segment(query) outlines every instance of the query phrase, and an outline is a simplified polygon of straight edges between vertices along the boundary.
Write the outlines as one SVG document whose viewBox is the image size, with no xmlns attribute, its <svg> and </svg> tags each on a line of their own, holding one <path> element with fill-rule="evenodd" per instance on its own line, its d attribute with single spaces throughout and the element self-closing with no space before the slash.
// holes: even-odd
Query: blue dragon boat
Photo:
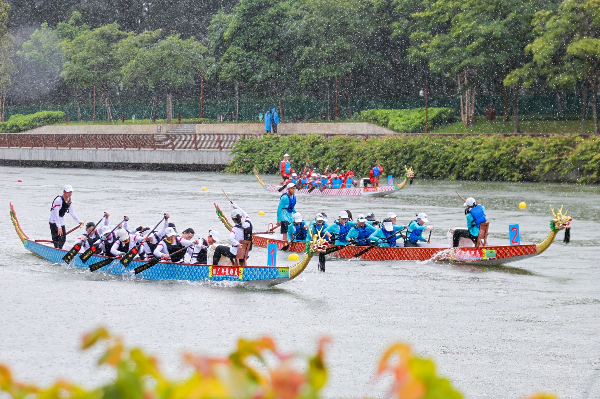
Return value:
<svg viewBox="0 0 600 399">
<path fill-rule="evenodd" d="M 205 265 L 181 263 L 160 262 L 138 274 L 133 273 L 135 268 L 145 265 L 148 261 L 134 260 L 125 268 L 117 258 L 101 269 L 102 272 L 117 275 L 124 275 L 142 279 L 155 280 L 218 281 L 227 281 L 249 283 L 256 285 L 269 287 L 289 281 L 295 278 L 305 270 L 314 254 L 325 251 L 328 245 L 321 237 L 315 237 L 312 241 L 307 243 L 304 257 L 297 263 L 292 266 L 271 267 L 267 266 L 237 266 Z M 16 232 L 26 249 L 37 255 L 54 263 L 65 264 L 63 259 L 68 250 L 53 248 L 51 244 L 45 245 L 29 238 L 24 232 L 19 223 L 14 207 L 10 203 L 10 216 Z M 90 265 L 109 258 L 101 255 L 94 255 L 84 264 L 77 255 L 69 265 L 73 267 L 83 268 L 89 270 Z"/>
</svg>

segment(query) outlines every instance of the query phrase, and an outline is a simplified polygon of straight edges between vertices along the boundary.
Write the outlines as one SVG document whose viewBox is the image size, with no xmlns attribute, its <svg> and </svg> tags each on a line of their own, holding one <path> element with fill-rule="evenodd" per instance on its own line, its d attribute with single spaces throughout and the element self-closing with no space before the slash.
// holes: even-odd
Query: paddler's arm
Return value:
<svg viewBox="0 0 600 399">
<path fill-rule="evenodd" d="M 383 233 L 382 233 L 381 229 L 376 229 L 376 231 L 371 234 L 368 238 L 368 241 L 376 243 L 378 245 L 380 245 L 383 238 L 384 239 Z"/>
</svg>

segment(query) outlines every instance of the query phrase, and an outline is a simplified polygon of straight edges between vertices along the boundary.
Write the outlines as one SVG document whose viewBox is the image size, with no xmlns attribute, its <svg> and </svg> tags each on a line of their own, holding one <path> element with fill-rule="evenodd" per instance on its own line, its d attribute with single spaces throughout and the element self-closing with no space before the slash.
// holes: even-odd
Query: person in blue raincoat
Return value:
<svg viewBox="0 0 600 399">
<path fill-rule="evenodd" d="M 350 231 L 347 236 L 350 241 L 354 241 L 357 245 L 361 246 L 365 246 L 369 244 L 369 238 L 377 229 L 367 222 L 366 217 L 362 214 L 360 214 L 357 219 L 357 223 Z"/>
<path fill-rule="evenodd" d="M 485 213 L 485 207 L 477 203 L 475 199 L 471 197 L 466 200 L 464 204 L 467 223 L 467 229 L 455 229 L 453 236 L 453 247 L 459 247 L 459 242 L 461 237 L 469 238 L 475 242 L 477 239 L 479 234 L 480 224 L 487 221 Z"/>
<path fill-rule="evenodd" d="M 281 231 L 286 246 L 287 244 L 287 239 L 288 227 L 293 221 L 293 214 L 296 213 L 295 207 L 296 203 L 296 198 L 295 194 L 296 190 L 296 186 L 292 183 L 289 183 L 286 187 L 288 191 L 281 195 L 280 200 L 277 211 L 277 220 L 281 227 Z"/>
<path fill-rule="evenodd" d="M 402 225 L 398 226 L 394 224 L 391 218 L 387 218 L 383 220 L 381 228 L 377 229 L 374 233 L 370 235 L 369 239 L 377 244 L 382 247 L 397 247 L 397 240 L 401 238 L 401 232 L 407 227 Z"/>
<path fill-rule="evenodd" d="M 348 234 L 353 226 L 357 224 L 356 222 L 349 222 L 349 215 L 347 211 L 341 211 L 339 215 L 339 219 L 334 222 L 326 231 L 330 233 L 335 236 L 335 244 L 337 245 L 344 246 L 349 244 L 348 238 Z"/>
<path fill-rule="evenodd" d="M 276 134 L 277 132 L 277 126 L 280 122 L 279 116 L 276 110 L 276 108 L 272 108 L 271 110 L 272 116 L 272 128 L 273 134 Z"/>
<path fill-rule="evenodd" d="M 273 120 L 273 115 L 270 110 L 267 110 L 264 115 L 264 120 L 266 133 L 270 133 Z"/>
<path fill-rule="evenodd" d="M 293 223 L 289 225 L 287 234 L 287 238 L 288 242 L 307 242 L 311 240 L 309 232 L 309 224 L 304 220 L 299 212 L 296 212 L 293 217 Z"/>
</svg>

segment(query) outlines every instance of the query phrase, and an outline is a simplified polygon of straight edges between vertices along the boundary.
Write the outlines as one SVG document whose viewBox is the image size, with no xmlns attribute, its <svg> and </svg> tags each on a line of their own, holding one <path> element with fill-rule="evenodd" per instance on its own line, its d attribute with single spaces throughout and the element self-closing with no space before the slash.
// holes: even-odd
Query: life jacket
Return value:
<svg viewBox="0 0 600 399">
<path fill-rule="evenodd" d="M 306 185 L 308 182 L 308 178 L 304 177 L 300 179 L 301 183 L 304 185 Z"/>
<path fill-rule="evenodd" d="M 338 224 L 339 228 L 339 232 L 336 239 L 339 241 L 343 242 L 347 241 L 346 240 L 347 235 L 351 228 L 347 222 L 345 225 L 342 225 L 337 221 L 334 223 Z"/>
<path fill-rule="evenodd" d="M 51 212 L 53 209 L 53 205 L 55 200 L 60 197 L 61 199 L 62 197 L 62 205 L 59 211 L 59 215 L 60 217 L 64 217 L 65 214 L 69 212 L 69 208 L 71 204 L 70 200 L 69 202 L 65 201 L 64 197 L 62 196 L 57 196 L 52 202 L 51 208 Z"/>
<path fill-rule="evenodd" d="M 288 193 L 284 193 L 280 198 L 286 195 L 288 196 L 289 200 L 289 204 L 287 208 L 283 208 L 285 209 L 289 212 L 291 213 L 294 210 L 296 202 L 296 196 L 294 195 L 290 197 Z"/>
<path fill-rule="evenodd" d="M 148 255 L 148 257 L 152 257 L 154 251 L 158 245 L 159 241 L 157 236 L 154 232 L 153 234 L 155 238 L 156 242 L 157 243 L 153 243 L 149 241 L 146 241 L 146 244 L 150 250 L 150 252 L 149 254 L 145 254 L 145 253 L 140 255 L 140 258 L 145 259 Z"/>
<path fill-rule="evenodd" d="M 87 241 L 90 248 L 96 241 L 100 239 L 98 232 L 94 232 L 94 233 L 89 235 L 87 239 Z"/>
<path fill-rule="evenodd" d="M 415 229 L 411 231 L 407 238 L 407 239 L 413 243 L 417 243 L 419 239 L 422 235 L 422 230 L 420 229 L 415 228 Z M 415 220 L 416 223 L 419 223 L 417 222 L 419 221 Z"/>
<path fill-rule="evenodd" d="M 130 242 L 126 243 L 123 243 L 119 238 L 118 243 L 119 244 L 117 249 L 118 251 L 126 253 L 129 252 L 129 246 Z M 106 252 L 110 252 L 110 249 L 109 251 Z M 114 243 L 113 244 L 114 246 Z M 112 248 L 112 245 L 111 246 Z"/>
<path fill-rule="evenodd" d="M 393 231 L 389 232 L 386 230 L 382 228 L 382 231 L 389 246 L 392 247 L 396 247 L 397 245 L 396 239 L 398 238 L 397 233 L 398 232 Z M 421 230 L 417 230 L 415 231 L 419 231 Z"/>
<path fill-rule="evenodd" d="M 321 181 L 321 185 L 326 185 L 328 180 L 328 178 L 327 177 L 323 177 L 319 180 Z"/>
<path fill-rule="evenodd" d="M 113 256 L 110 251 L 115 241 L 115 238 L 114 233 L 112 233 L 103 241 L 104 243 L 104 252 L 103 254 L 107 256 Z"/>
<path fill-rule="evenodd" d="M 380 171 L 379 167 L 376 167 L 372 169 L 373 171 L 373 176 L 375 176 L 375 177 L 380 175 Z"/>
<path fill-rule="evenodd" d="M 293 239 L 297 241 L 304 241 L 307 237 L 308 232 L 307 231 L 304 227 L 304 223 L 300 222 L 302 223 L 298 224 L 294 223 L 294 227 L 296 232 L 297 233 L 293 234 Z"/>
<path fill-rule="evenodd" d="M 356 240 L 359 244 L 360 245 L 366 245 L 368 244 L 367 239 L 370 235 L 366 225 L 362 227 L 361 228 L 358 224 L 353 227 L 358 231 L 358 236 Z"/>
<path fill-rule="evenodd" d="M 234 226 L 243 230 L 243 239 L 250 242 L 250 245 L 249 252 L 252 248 L 252 235 L 253 227 L 250 221 L 246 219 L 246 221 L 249 225 L 249 227 L 244 228 L 241 224 L 237 224 Z"/>
<path fill-rule="evenodd" d="M 353 183 L 353 177 L 348 177 L 345 184 L 346 188 L 352 187 Z"/>
<path fill-rule="evenodd" d="M 337 179 L 332 179 L 332 188 L 337 189 L 341 188 L 343 180 L 339 178 L 335 178 Z"/>
<path fill-rule="evenodd" d="M 473 224 L 478 228 L 479 228 L 481 223 L 487 222 L 486 217 L 483 208 L 481 205 L 476 205 L 476 206 L 470 209 L 469 212 L 473 218 L 472 224 Z"/>
<path fill-rule="evenodd" d="M 289 174 L 291 170 L 291 163 L 288 161 L 281 161 L 282 168 L 281 169 L 287 174 Z"/>
<path fill-rule="evenodd" d="M 292 177 L 291 176 L 290 181 L 291 183 L 296 184 L 298 181 L 298 179 L 296 179 Z"/>
<path fill-rule="evenodd" d="M 166 247 L 167 251 L 170 255 L 171 256 L 170 261 L 174 263 L 178 262 L 183 259 L 185 255 L 184 251 L 174 254 L 174 253 L 183 248 L 183 246 L 180 241 L 179 237 L 175 237 L 175 241 L 171 244 L 166 241 L 166 239 L 163 240 L 163 242 Z"/>
<path fill-rule="evenodd" d="M 192 256 L 191 263 L 206 264 L 207 260 L 208 249 L 207 248 L 203 248 Z M 200 240 L 201 240 L 203 246 L 208 247 L 208 243 L 205 239 L 201 238 Z"/>
<path fill-rule="evenodd" d="M 314 233 L 319 234 L 323 231 L 325 227 L 325 223 L 324 223 L 320 225 L 318 223 L 314 223 L 312 226 L 314 230 Z"/>
</svg>

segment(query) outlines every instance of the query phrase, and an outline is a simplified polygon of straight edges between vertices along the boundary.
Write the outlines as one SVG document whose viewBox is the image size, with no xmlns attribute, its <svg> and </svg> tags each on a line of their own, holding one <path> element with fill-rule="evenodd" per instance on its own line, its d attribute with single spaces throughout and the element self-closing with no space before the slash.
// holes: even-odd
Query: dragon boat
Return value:
<svg viewBox="0 0 600 399">
<path fill-rule="evenodd" d="M 555 212 L 550 206 L 554 219 L 550 221 L 550 232 L 544 240 L 536 244 L 510 245 L 485 245 L 477 247 L 469 240 L 461 241 L 462 246 L 452 248 L 450 244 L 434 243 L 420 243 L 418 247 L 374 247 L 350 245 L 341 248 L 330 243 L 328 249 L 324 252 L 330 256 L 342 258 L 354 258 L 358 254 L 360 259 L 370 261 L 387 261 L 392 260 L 415 261 L 445 261 L 454 263 L 475 264 L 484 266 L 489 265 L 499 265 L 520 260 L 539 255 L 549 248 L 559 231 L 570 227 L 572 218 L 562 213 L 562 207 Z M 265 247 L 269 244 L 276 244 L 279 250 L 285 245 L 281 234 L 265 233 L 253 234 L 253 245 Z M 291 242 L 287 250 L 291 252 L 302 252 L 305 242 Z M 215 203 L 218 216 L 227 229 L 231 229 L 231 224 Z M 470 246 L 464 245 L 465 242 L 469 242 Z"/>
<path fill-rule="evenodd" d="M 305 256 L 293 266 L 270 267 L 266 266 L 231 266 L 160 262 L 138 274 L 134 274 L 134 269 L 147 263 L 149 261 L 133 260 L 126 269 L 118 259 L 114 259 L 111 263 L 101 269 L 105 273 L 120 275 L 134 276 L 138 278 L 153 280 L 221 281 L 228 281 L 249 283 L 255 285 L 271 287 L 294 279 L 304 271 L 315 254 L 323 251 L 328 247 L 325 240 L 316 237 L 311 242 L 305 243 Z M 50 245 L 44 245 L 29 238 L 24 232 L 19 223 L 14 207 L 10 203 L 10 216 L 16 232 L 26 249 L 54 263 L 63 264 L 63 257 L 68 250 L 56 249 Z M 108 259 L 101 255 L 93 255 L 86 263 L 82 262 L 79 256 L 75 256 L 70 266 L 87 269 L 96 262 Z"/>
<path fill-rule="evenodd" d="M 359 196 L 363 195 L 370 196 L 384 196 L 396 193 L 401 190 L 410 182 L 411 184 L 414 177 L 414 171 L 410 168 L 405 168 L 405 172 L 404 179 L 401 183 L 393 185 L 372 187 L 356 187 L 333 189 L 335 188 L 325 188 L 321 190 L 320 188 L 311 189 L 307 188 L 302 188 L 297 191 L 297 194 L 308 194 L 320 196 Z M 271 192 L 282 192 L 282 186 L 272 185 L 267 185 L 260 177 L 257 170 L 254 168 L 254 173 L 258 181 L 262 187 Z"/>
</svg>

